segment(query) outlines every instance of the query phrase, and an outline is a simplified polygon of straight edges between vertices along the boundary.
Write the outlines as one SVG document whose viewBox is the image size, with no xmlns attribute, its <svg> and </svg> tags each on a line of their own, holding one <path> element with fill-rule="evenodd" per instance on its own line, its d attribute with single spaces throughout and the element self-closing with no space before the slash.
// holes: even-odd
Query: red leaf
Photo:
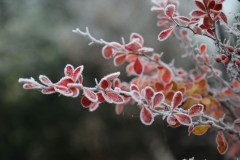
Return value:
<svg viewBox="0 0 240 160">
<path fill-rule="evenodd" d="M 218 11 L 222 10 L 222 4 L 216 4 L 213 10 Z"/>
<path fill-rule="evenodd" d="M 183 97 L 182 93 L 180 91 L 176 91 L 178 92 L 175 92 L 171 103 L 172 111 L 177 107 L 181 105 Z"/>
<path fill-rule="evenodd" d="M 64 70 L 65 77 L 66 76 L 72 77 L 73 76 L 74 68 L 72 65 L 68 64 L 68 66 L 67 64 Z"/>
<path fill-rule="evenodd" d="M 144 95 L 146 100 L 149 105 L 151 104 L 151 98 L 152 98 L 154 94 L 154 90 L 150 87 L 147 86 L 144 90 Z"/>
<path fill-rule="evenodd" d="M 200 55 L 201 54 L 207 53 L 206 52 L 207 48 L 206 44 L 202 43 L 199 48 Z"/>
<path fill-rule="evenodd" d="M 116 72 L 112 73 L 104 77 L 103 79 L 106 79 L 108 81 L 114 80 L 116 78 L 120 75 L 120 72 Z"/>
<path fill-rule="evenodd" d="M 100 103 L 104 102 L 105 99 L 104 98 L 101 92 L 98 92 L 97 94 L 99 104 Z"/>
<path fill-rule="evenodd" d="M 188 32 L 184 29 L 182 29 L 181 32 L 180 32 L 183 40 L 190 42 L 191 40 L 188 35 Z M 177 72 L 179 73 L 178 74 L 181 76 L 186 75 L 186 71 L 182 70 L 181 70 Z"/>
<path fill-rule="evenodd" d="M 170 125 L 175 125 L 176 124 L 176 120 L 173 116 L 169 115 L 167 118 L 167 123 Z"/>
<path fill-rule="evenodd" d="M 96 110 L 99 106 L 99 103 L 92 103 L 89 108 L 89 111 L 92 112 Z"/>
<path fill-rule="evenodd" d="M 163 41 L 167 39 L 171 34 L 175 28 L 176 27 L 172 27 L 167 29 L 166 29 L 161 32 L 158 36 L 158 40 L 161 41 Z"/>
<path fill-rule="evenodd" d="M 200 1 L 198 0 L 196 0 L 194 1 L 197 7 L 203 11 L 206 11 L 204 4 Z"/>
<path fill-rule="evenodd" d="M 113 80 L 113 87 L 115 88 L 116 87 L 120 88 L 121 82 L 119 78 L 117 78 Z"/>
<path fill-rule="evenodd" d="M 205 16 L 203 20 L 203 24 L 207 29 L 212 27 L 213 25 L 211 19 L 207 16 Z"/>
<path fill-rule="evenodd" d="M 191 117 L 188 116 L 188 115 L 181 113 L 174 113 L 173 116 L 183 125 L 190 126 L 192 124 L 192 120 Z"/>
<path fill-rule="evenodd" d="M 75 88 L 70 88 L 69 90 L 73 93 L 72 97 L 74 97 L 74 98 L 78 96 L 79 94 L 79 89 Z"/>
<path fill-rule="evenodd" d="M 227 19 L 227 15 L 226 17 L 225 13 L 221 12 L 219 15 L 220 18 L 222 19 L 224 23 L 228 24 Z"/>
<path fill-rule="evenodd" d="M 209 65 L 210 65 L 210 61 L 208 55 L 207 54 L 203 54 L 203 58 L 206 64 Z"/>
<path fill-rule="evenodd" d="M 215 6 L 215 1 L 213 0 L 209 2 L 207 6 L 208 9 L 210 10 L 214 8 Z"/>
<path fill-rule="evenodd" d="M 202 73 L 204 74 L 200 74 L 194 77 L 194 82 L 198 82 L 205 78 L 206 77 L 206 73 Z"/>
<path fill-rule="evenodd" d="M 130 37 L 130 41 L 134 40 L 132 39 L 137 39 L 142 46 L 144 44 L 144 40 L 142 36 L 140 34 L 136 33 L 131 33 Z"/>
<path fill-rule="evenodd" d="M 54 88 L 52 87 L 48 87 L 43 89 L 40 91 L 44 94 L 51 94 L 56 92 Z"/>
<path fill-rule="evenodd" d="M 192 116 L 196 116 L 202 113 L 204 108 L 205 107 L 201 104 L 197 104 L 193 105 L 190 109 L 189 108 L 188 115 L 192 117 Z"/>
<path fill-rule="evenodd" d="M 105 101 L 109 103 L 113 103 L 113 100 L 102 91 L 98 91 L 101 92 L 102 96 L 104 97 Z"/>
<path fill-rule="evenodd" d="M 110 84 L 107 80 L 103 79 L 100 81 L 100 85 L 103 90 L 105 90 L 109 88 L 110 88 Z"/>
<path fill-rule="evenodd" d="M 55 91 L 65 96 L 71 97 L 73 94 L 67 87 L 63 86 L 55 85 L 54 87 Z"/>
<path fill-rule="evenodd" d="M 176 16 L 178 17 L 174 17 L 174 19 L 177 19 L 183 22 L 190 22 L 190 19 L 184 16 Z"/>
<path fill-rule="evenodd" d="M 114 64 L 115 66 L 119 66 L 123 64 L 126 60 L 126 56 L 128 56 L 126 54 L 122 54 L 117 56 L 114 58 Z"/>
<path fill-rule="evenodd" d="M 154 108 L 159 105 L 164 101 L 165 97 L 163 93 L 161 92 L 156 92 L 153 97 L 152 102 L 152 107 Z"/>
<path fill-rule="evenodd" d="M 83 96 L 81 100 L 81 104 L 83 107 L 88 108 L 92 102 L 85 96 Z"/>
<path fill-rule="evenodd" d="M 86 97 L 91 101 L 93 102 L 97 102 L 98 101 L 98 97 L 97 97 L 96 93 L 95 93 L 88 88 L 84 87 L 83 88 L 83 92 Z"/>
<path fill-rule="evenodd" d="M 136 40 L 132 40 L 132 41 L 124 46 L 127 51 L 131 52 L 135 52 L 142 47 L 141 43 L 140 42 Z"/>
<path fill-rule="evenodd" d="M 194 34 L 197 34 L 202 35 L 202 29 L 196 25 L 193 27 Z"/>
<path fill-rule="evenodd" d="M 78 80 L 82 73 L 84 66 L 82 65 L 78 67 L 74 70 L 73 75 L 73 81 L 76 82 Z"/>
<path fill-rule="evenodd" d="M 72 78 L 68 77 L 62 77 L 64 78 L 60 79 L 60 81 L 55 84 L 59 86 L 65 86 L 66 88 L 69 83 L 73 83 L 73 82 Z"/>
<path fill-rule="evenodd" d="M 199 94 L 195 93 L 191 95 L 188 97 L 198 101 L 202 100 L 202 96 Z"/>
<path fill-rule="evenodd" d="M 78 79 L 79 83 L 81 83 L 82 85 L 83 80 L 83 76 L 81 74 Z"/>
<path fill-rule="evenodd" d="M 163 68 L 164 71 L 162 75 L 161 76 L 162 81 L 166 84 L 172 83 L 171 82 L 173 78 L 173 74 L 174 75 L 171 69 L 168 65 L 164 64 L 161 65 L 163 66 L 158 66 L 159 71 L 161 71 Z"/>
<path fill-rule="evenodd" d="M 39 79 L 43 84 L 47 85 L 47 86 L 52 84 L 51 80 L 46 76 L 42 75 L 41 76 L 40 74 Z"/>
<path fill-rule="evenodd" d="M 141 102 L 141 96 L 139 92 L 134 90 L 131 92 L 131 97 L 137 102 Z"/>
<path fill-rule="evenodd" d="M 24 89 L 42 89 L 42 87 L 31 83 L 25 83 L 23 86 Z"/>
<path fill-rule="evenodd" d="M 207 13 L 201 10 L 194 10 L 190 12 L 190 16 L 196 18 L 201 18 L 205 16 L 206 14 Z"/>
<path fill-rule="evenodd" d="M 154 120 L 154 118 L 152 112 L 146 107 L 142 107 L 140 114 L 140 119 L 143 124 L 147 125 L 151 125 Z"/>
<path fill-rule="evenodd" d="M 112 47 L 105 45 L 107 46 L 104 46 L 102 50 L 102 54 L 105 59 L 109 59 L 112 58 L 113 52 L 113 51 Z"/>
<path fill-rule="evenodd" d="M 120 95 L 116 93 L 112 92 L 106 92 L 107 96 L 111 99 L 112 99 L 113 103 L 117 104 L 121 104 L 124 103 L 124 99 L 123 96 Z"/>
<path fill-rule="evenodd" d="M 214 38 L 215 38 L 215 34 L 214 33 L 211 29 L 207 29 L 207 33 Z"/>
<path fill-rule="evenodd" d="M 123 111 L 124 105 L 122 104 L 117 104 L 115 108 L 116 114 L 118 115 L 122 113 Z"/>
<path fill-rule="evenodd" d="M 137 75 L 141 75 L 143 71 L 143 67 L 139 59 L 137 57 L 134 63 L 133 68 L 135 72 Z"/>
<path fill-rule="evenodd" d="M 135 91 L 140 92 L 139 88 L 134 84 L 131 84 L 130 89 L 131 91 Z"/>
<path fill-rule="evenodd" d="M 173 15 L 173 13 L 174 13 L 176 8 L 175 5 L 171 4 L 169 4 L 165 9 L 164 11 L 165 15 L 169 17 L 170 19 Z"/>
</svg>

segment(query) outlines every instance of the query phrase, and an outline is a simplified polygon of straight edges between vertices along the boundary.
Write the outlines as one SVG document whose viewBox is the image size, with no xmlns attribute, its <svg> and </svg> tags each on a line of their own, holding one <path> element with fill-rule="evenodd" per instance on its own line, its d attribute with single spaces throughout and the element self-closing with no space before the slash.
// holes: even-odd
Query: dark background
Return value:
<svg viewBox="0 0 240 160">
<path fill-rule="evenodd" d="M 152 47 L 159 53 L 164 51 L 164 61 L 169 63 L 173 57 L 177 60 L 175 64 L 186 69 L 193 64 L 185 59 L 179 59 L 181 50 L 173 37 L 161 43 L 156 39 L 161 29 L 156 26 L 157 14 L 150 11 L 152 5 L 150 1 L 142 0 L 78 0 L 60 0 L 0 0 L 0 116 L 0 160 L 63 160 L 67 159 L 75 160 L 171 160 L 195 157 L 195 159 L 224 159 L 217 152 L 215 141 L 215 132 L 210 132 L 200 137 L 192 135 L 188 136 L 187 127 L 171 128 L 159 116 L 151 126 L 145 126 L 140 122 L 139 113 L 140 109 L 135 105 L 125 107 L 123 115 L 115 115 L 115 107 L 106 103 L 101 104 L 95 112 L 91 113 L 80 105 L 80 98 L 67 98 L 57 94 L 49 95 L 43 95 L 37 91 L 27 91 L 22 89 L 22 85 L 18 83 L 18 78 L 28 78 L 32 77 L 38 80 L 38 75 L 47 75 L 53 82 L 57 82 L 63 75 L 63 70 L 66 64 L 71 64 L 76 67 L 84 64 L 84 86 L 94 86 L 94 78 L 100 79 L 107 74 L 117 71 L 121 71 L 120 79 L 128 82 L 131 78 L 126 76 L 124 67 L 114 67 L 112 60 L 104 60 L 101 55 L 101 45 L 95 44 L 88 46 L 89 40 L 84 37 L 70 32 L 78 27 L 83 30 L 88 26 L 91 34 L 97 38 L 102 38 L 107 41 L 114 41 L 121 42 L 121 36 L 128 42 L 129 36 L 132 32 L 140 33 L 145 39 L 145 46 Z M 193 3 L 186 0 L 181 2 L 183 14 L 187 14 L 191 9 Z"/>
</svg>

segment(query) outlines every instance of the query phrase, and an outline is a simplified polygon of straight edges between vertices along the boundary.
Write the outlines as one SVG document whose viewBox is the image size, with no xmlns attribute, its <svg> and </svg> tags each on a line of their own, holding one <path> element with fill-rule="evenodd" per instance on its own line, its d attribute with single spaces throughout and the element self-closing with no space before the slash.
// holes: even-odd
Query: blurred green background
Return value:
<svg viewBox="0 0 240 160">
<path fill-rule="evenodd" d="M 37 91 L 27 91 L 22 89 L 22 84 L 18 84 L 18 78 L 28 78 L 32 77 L 38 80 L 38 75 L 47 75 L 53 82 L 57 82 L 63 75 L 63 70 L 66 64 L 71 64 L 75 67 L 84 64 L 84 86 L 94 86 L 94 78 L 100 79 L 110 72 L 121 71 L 120 79 L 127 82 L 132 77 L 126 77 L 124 66 L 116 68 L 111 60 L 104 60 L 101 55 L 101 45 L 95 44 L 88 46 L 89 40 L 84 37 L 70 32 L 76 28 L 84 29 L 89 26 L 91 34 L 97 38 L 102 38 L 107 41 L 114 41 L 121 42 L 121 37 L 128 41 L 130 33 L 137 32 L 145 37 L 145 46 L 152 47 L 159 53 L 164 51 L 164 60 L 169 63 L 172 58 L 179 59 L 179 47 L 175 40 L 171 38 L 161 43 L 156 40 L 161 29 L 156 26 L 157 14 L 150 11 L 152 5 L 150 1 L 142 0 L 27 0 L 0 0 L 0 73 L 1 77 L 0 84 L 0 160 L 7 160 L 113 160 L 171 160 L 195 157 L 195 159 L 223 159 L 217 152 L 214 136 L 215 132 L 210 132 L 203 136 L 199 137 L 192 135 L 188 136 L 187 127 L 171 128 L 159 116 L 151 126 L 145 126 L 140 122 L 139 113 L 140 109 L 136 105 L 126 106 L 123 114 L 115 115 L 115 107 L 106 103 L 101 104 L 95 112 L 91 113 L 80 105 L 80 98 L 67 98 L 57 94 L 49 95 L 43 95 Z M 191 9 L 192 2 L 187 5 L 181 5 L 184 15 Z M 176 66 L 187 67 L 186 59 L 176 61 Z M 186 0 L 182 4 L 190 2 Z"/>
</svg>

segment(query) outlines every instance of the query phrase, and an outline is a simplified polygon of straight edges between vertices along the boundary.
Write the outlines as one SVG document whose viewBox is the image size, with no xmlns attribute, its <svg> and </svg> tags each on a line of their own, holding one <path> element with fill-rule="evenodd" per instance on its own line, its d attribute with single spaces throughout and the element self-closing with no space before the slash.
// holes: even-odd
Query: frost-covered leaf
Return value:
<svg viewBox="0 0 240 160">
<path fill-rule="evenodd" d="M 78 80 L 81 75 L 84 68 L 84 66 L 82 65 L 78 67 L 74 70 L 73 75 L 73 81 L 76 82 Z"/>
<path fill-rule="evenodd" d="M 194 10 L 190 12 L 190 16 L 196 18 L 201 18 L 205 16 L 206 14 L 207 13 L 201 10 Z"/>
<path fill-rule="evenodd" d="M 105 45 L 102 49 L 102 54 L 105 59 L 109 59 L 112 58 L 113 52 L 113 51 L 112 47 L 106 45 L 106 47 Z"/>
<path fill-rule="evenodd" d="M 164 11 L 164 14 L 170 18 L 174 16 L 173 15 L 176 9 L 175 5 L 171 4 L 167 5 L 167 6 Z"/>
<path fill-rule="evenodd" d="M 41 76 L 40 74 L 39 79 L 43 84 L 47 85 L 47 86 L 52 84 L 51 80 L 46 76 L 42 75 Z"/>
<path fill-rule="evenodd" d="M 170 125 L 175 125 L 176 124 L 176 120 L 173 116 L 169 115 L 167 118 L 167 123 Z"/>
<path fill-rule="evenodd" d="M 118 56 L 114 57 L 114 64 L 115 66 L 119 66 L 123 64 L 125 64 L 123 63 L 127 60 L 126 59 L 127 54 L 119 54 L 121 55 L 116 55 Z"/>
<path fill-rule="evenodd" d="M 83 93 L 89 100 L 93 102 L 97 102 L 98 101 L 98 97 L 97 97 L 96 93 L 95 93 L 88 88 L 87 87 L 83 87 Z"/>
<path fill-rule="evenodd" d="M 219 15 L 220 18 L 222 19 L 224 23 L 228 24 L 227 19 L 227 15 L 226 17 L 225 13 L 221 12 Z"/>
<path fill-rule="evenodd" d="M 171 103 L 172 111 L 176 108 L 180 106 L 182 104 L 183 96 L 181 92 L 179 91 L 177 91 L 177 93 L 176 91 L 174 95 Z"/>
<path fill-rule="evenodd" d="M 140 118 L 142 123 L 146 125 L 151 125 L 154 120 L 154 117 L 152 113 L 148 108 L 144 106 L 145 107 L 142 107 L 140 114 Z"/>
<path fill-rule="evenodd" d="M 156 92 L 152 98 L 152 107 L 154 108 L 159 105 L 164 101 L 165 97 L 163 93 L 161 92 Z"/>
<path fill-rule="evenodd" d="M 130 37 L 130 41 L 133 41 L 131 40 L 137 39 L 137 40 L 142 46 L 144 43 L 144 39 L 140 34 L 136 33 L 131 33 Z"/>
<path fill-rule="evenodd" d="M 92 103 L 91 105 L 90 103 L 89 110 L 91 112 L 92 112 L 96 110 L 99 106 L 99 103 Z"/>
<path fill-rule="evenodd" d="M 115 111 L 117 115 L 121 114 L 123 111 L 124 105 L 122 104 L 117 104 L 115 108 Z"/>
<path fill-rule="evenodd" d="M 99 84 L 103 90 L 109 89 L 110 87 L 110 82 L 105 79 L 102 79 Z"/>
<path fill-rule="evenodd" d="M 118 104 L 123 104 L 124 103 L 124 99 L 123 96 L 120 95 L 116 93 L 112 92 L 106 92 L 106 94 L 111 100 L 112 98 L 113 103 Z"/>
<path fill-rule="evenodd" d="M 191 107 L 188 112 L 188 115 L 192 117 L 192 116 L 196 116 L 202 113 L 204 108 L 205 107 L 201 104 L 196 104 L 192 106 Z"/>
<path fill-rule="evenodd" d="M 154 94 L 154 91 L 151 87 L 147 86 L 144 90 L 144 95 L 146 100 L 148 104 L 151 104 L 151 101 Z"/>
<path fill-rule="evenodd" d="M 66 86 L 70 83 L 74 83 L 71 77 L 64 77 L 60 79 L 59 82 L 56 83 L 57 86 L 61 86 L 68 87 Z"/>
<path fill-rule="evenodd" d="M 194 133 L 192 134 L 198 135 L 202 135 L 206 133 L 207 131 L 211 126 L 212 125 L 197 125 L 199 126 L 195 126 L 192 131 Z"/>
<path fill-rule="evenodd" d="M 55 91 L 65 96 L 69 97 L 73 96 L 73 94 L 67 87 L 63 86 L 55 85 L 54 87 Z"/>
<path fill-rule="evenodd" d="M 137 57 L 134 63 L 133 68 L 134 70 L 137 75 L 141 75 L 143 71 L 143 67 L 142 64 L 138 58 Z"/>
<path fill-rule="evenodd" d="M 161 32 L 160 33 L 158 36 L 158 40 L 161 41 L 163 41 L 167 39 L 171 34 L 175 28 L 176 27 L 173 27 L 166 29 Z"/>
<path fill-rule="evenodd" d="M 102 79 L 106 79 L 108 81 L 114 80 L 116 78 L 120 75 L 120 72 L 116 72 L 109 74 Z"/>
<path fill-rule="evenodd" d="M 55 87 L 48 87 L 43 89 L 40 91 L 44 94 L 51 94 L 56 93 L 55 89 L 53 88 Z"/>
<path fill-rule="evenodd" d="M 72 91 L 72 96 L 70 97 L 76 98 L 74 97 L 78 97 L 79 93 L 79 89 L 75 88 L 71 88 L 69 89 L 71 93 Z"/>
<path fill-rule="evenodd" d="M 130 89 L 130 91 L 135 91 L 139 92 L 140 91 L 138 87 L 139 86 L 134 85 L 136 84 L 131 84 Z"/>
<path fill-rule="evenodd" d="M 203 11 L 206 11 L 204 4 L 199 0 L 196 0 L 194 1 L 196 6 Z"/>
<path fill-rule="evenodd" d="M 137 40 L 133 39 L 132 41 L 124 46 L 127 51 L 130 52 L 135 52 L 142 47 L 142 44 Z"/>
<path fill-rule="evenodd" d="M 181 113 L 174 113 L 173 116 L 183 125 L 190 126 L 192 124 L 192 120 L 191 117 L 185 114 Z"/>
<path fill-rule="evenodd" d="M 74 68 L 71 64 L 67 64 L 65 68 L 64 67 L 64 72 L 65 76 L 73 77 L 71 76 L 73 76 Z"/>
<path fill-rule="evenodd" d="M 84 95 L 81 99 L 81 105 L 86 108 L 88 108 L 92 102 L 85 96 Z"/>
</svg>

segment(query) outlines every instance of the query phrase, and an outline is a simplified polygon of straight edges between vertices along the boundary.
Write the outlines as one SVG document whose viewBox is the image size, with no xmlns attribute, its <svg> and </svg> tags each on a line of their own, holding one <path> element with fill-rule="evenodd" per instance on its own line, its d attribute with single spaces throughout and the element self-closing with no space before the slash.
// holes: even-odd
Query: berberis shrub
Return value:
<svg viewBox="0 0 240 160">
<path fill-rule="evenodd" d="M 81 91 L 84 94 L 81 97 L 81 105 L 91 111 L 95 111 L 99 107 L 102 102 L 112 103 L 116 105 L 116 113 L 119 114 L 123 111 L 125 105 L 129 103 L 133 104 L 141 108 L 140 115 L 140 121 L 145 125 L 152 125 L 156 116 L 160 116 L 167 121 L 168 125 L 174 128 L 184 125 L 188 130 L 189 134 L 202 135 L 211 130 L 216 131 L 216 148 L 221 155 L 227 153 L 233 158 L 239 157 L 240 153 L 240 108 L 239 104 L 240 100 L 240 25 L 239 18 L 240 14 L 227 14 L 234 16 L 234 20 L 233 24 L 229 24 L 226 13 L 223 12 L 224 0 L 194 0 L 196 8 L 189 13 L 190 17 L 182 16 L 178 11 L 179 1 L 175 0 L 153 0 L 154 5 L 150 10 L 157 13 L 158 23 L 156 24 L 163 29 L 157 37 L 160 42 L 166 40 L 169 36 L 173 36 L 179 43 L 183 50 L 183 57 L 188 58 L 194 62 L 195 68 L 187 71 L 180 68 L 175 67 L 173 63 L 167 64 L 161 60 L 162 54 L 155 53 L 153 48 L 144 46 L 144 38 L 140 35 L 136 33 L 132 33 L 128 41 L 122 39 L 122 43 L 114 42 L 107 42 L 101 39 L 97 39 L 92 36 L 87 28 L 83 31 L 77 28 L 73 32 L 89 38 L 90 44 L 97 43 L 103 45 L 102 54 L 105 59 L 113 59 L 114 66 L 120 66 L 127 62 L 126 71 L 127 75 L 134 77 L 130 82 L 121 82 L 119 78 L 120 72 L 111 73 L 100 80 L 95 79 L 96 85 L 92 87 L 87 87 L 83 85 L 83 73 L 84 66 L 81 65 L 75 68 L 71 64 L 67 64 L 64 69 L 64 75 L 57 83 L 53 83 L 47 76 L 39 75 L 40 84 L 32 78 L 20 78 L 18 82 L 23 83 L 23 89 L 35 90 L 39 90 L 44 94 L 48 94 L 57 93 L 69 97 L 78 97 Z M 194 44 L 189 35 L 199 35 L 210 38 L 214 43 L 218 51 L 213 54 L 207 54 L 207 44 Z M 228 74 L 229 82 L 222 78 L 222 72 L 214 67 L 214 63 L 223 63 Z M 223 26 L 230 38 L 221 40 L 216 29 Z M 219 84 L 217 88 L 212 88 L 209 84 L 209 80 L 214 80 Z M 230 39 L 234 39 L 234 42 L 230 42 Z"/>
</svg>

